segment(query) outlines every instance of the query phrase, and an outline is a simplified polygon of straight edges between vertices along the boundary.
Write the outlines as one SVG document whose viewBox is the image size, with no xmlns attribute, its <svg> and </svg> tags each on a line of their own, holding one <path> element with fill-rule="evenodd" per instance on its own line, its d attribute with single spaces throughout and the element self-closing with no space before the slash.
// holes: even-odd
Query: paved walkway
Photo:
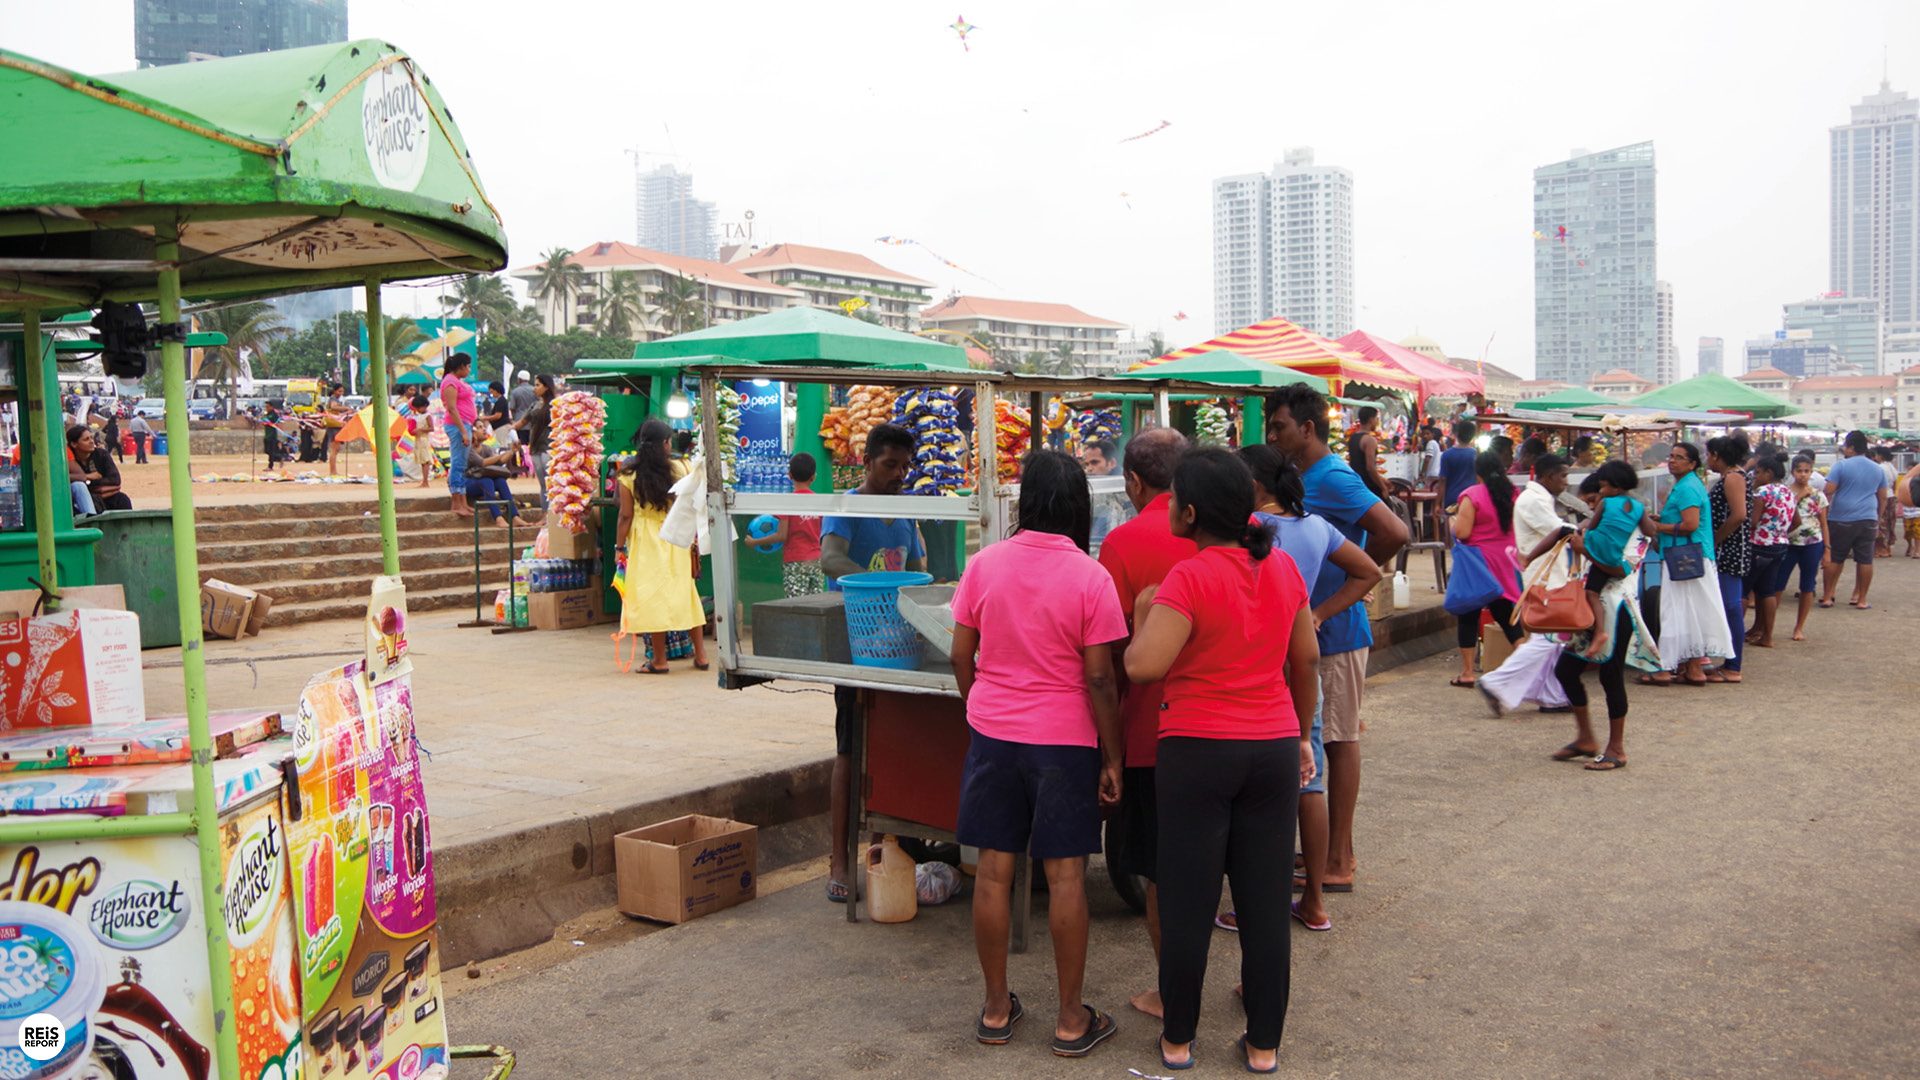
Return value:
<svg viewBox="0 0 1920 1080">
<path fill-rule="evenodd" d="M 1446 687 L 1455 660 L 1444 654 L 1376 678 L 1370 690 L 1368 756 L 1359 835 L 1360 891 L 1331 898 L 1334 932 L 1295 935 L 1294 994 L 1282 1062 L 1287 1075 L 1333 1077 L 1901 1076 L 1920 1070 L 1920 935 L 1915 932 L 1920 860 L 1914 841 L 1916 732 L 1914 642 L 1920 641 L 1920 566 L 1883 561 L 1874 612 L 1816 611 L 1811 642 L 1755 651 L 1745 686 L 1633 691 L 1628 770 L 1603 775 L 1545 759 L 1571 732 L 1564 716 L 1489 717 L 1476 695 Z M 1119 1012 L 1122 1032 L 1089 1063 L 1061 1062 L 1045 1050 L 1053 975 L 1043 921 L 1032 953 L 1012 961 L 1013 981 L 1032 1013 L 1009 1048 L 978 1047 L 969 1034 L 979 995 L 965 902 L 929 909 L 904 926 L 845 925 L 812 880 L 736 909 L 528 971 L 509 963 L 470 989 L 457 979 L 447 1008 L 456 1041 L 510 1044 L 528 1076 L 642 1076 L 665 1072 L 768 1076 L 1123 1076 L 1128 1068 L 1165 1076 L 1153 1054 L 1156 1025 L 1123 1005 L 1154 976 L 1142 928 L 1098 883 L 1088 997 Z M 1229 994 L 1237 964 L 1232 936 L 1218 934 L 1198 1050 L 1206 1073 L 1240 1072 L 1230 1057 L 1241 1018 Z"/>
</svg>

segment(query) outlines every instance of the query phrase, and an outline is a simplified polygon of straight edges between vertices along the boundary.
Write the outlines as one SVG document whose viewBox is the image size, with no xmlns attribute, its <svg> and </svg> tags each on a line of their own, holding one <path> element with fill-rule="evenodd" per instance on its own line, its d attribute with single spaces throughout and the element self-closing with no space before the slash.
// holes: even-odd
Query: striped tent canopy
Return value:
<svg viewBox="0 0 1920 1080">
<path fill-rule="evenodd" d="M 1283 318 L 1275 317 L 1136 365 L 1133 371 L 1215 350 L 1225 350 L 1325 379 L 1336 395 L 1345 395 L 1358 386 L 1417 396 L 1420 387 L 1416 376 L 1378 364 L 1336 343 L 1313 334 Z"/>
</svg>

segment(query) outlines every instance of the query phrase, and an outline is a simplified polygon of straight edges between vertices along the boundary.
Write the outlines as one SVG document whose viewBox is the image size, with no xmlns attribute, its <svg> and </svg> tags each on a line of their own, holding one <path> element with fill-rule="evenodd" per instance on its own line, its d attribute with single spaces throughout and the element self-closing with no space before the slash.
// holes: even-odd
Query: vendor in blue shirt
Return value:
<svg viewBox="0 0 1920 1080">
<path fill-rule="evenodd" d="M 1474 467 L 1477 452 L 1474 443 L 1478 428 L 1472 420 L 1459 420 L 1453 426 L 1454 446 L 1440 455 L 1439 469 L 1443 482 L 1442 506 L 1449 511 L 1456 505 L 1467 489 L 1478 483 Z"/>
<path fill-rule="evenodd" d="M 1266 405 L 1268 443 L 1292 460 L 1301 473 L 1305 510 L 1328 521 L 1384 568 L 1410 539 L 1406 523 L 1366 487 L 1362 478 L 1328 449 L 1327 399 L 1306 386 L 1292 384 L 1269 395 Z M 1365 604 L 1355 604 L 1318 626 L 1324 745 L 1327 753 L 1329 834 L 1328 859 L 1323 887 L 1331 891 L 1351 891 L 1354 877 L 1353 828 L 1360 778 L 1360 712 L 1372 636 Z M 1345 586 L 1348 575 L 1329 559 L 1311 586 L 1311 603 L 1318 605 Z"/>
<path fill-rule="evenodd" d="M 925 570 L 925 549 L 915 520 L 827 515 L 823 523 L 821 538 L 821 568 L 829 579 L 871 571 Z M 858 690 L 838 685 L 835 690 L 837 744 L 830 791 L 832 845 L 826 895 L 831 902 L 846 903 L 849 897 L 848 841 L 853 731 L 859 719 Z M 865 476 L 855 495 L 899 495 L 912 462 L 917 440 L 908 428 L 882 423 L 869 430 L 865 451 Z"/>
</svg>

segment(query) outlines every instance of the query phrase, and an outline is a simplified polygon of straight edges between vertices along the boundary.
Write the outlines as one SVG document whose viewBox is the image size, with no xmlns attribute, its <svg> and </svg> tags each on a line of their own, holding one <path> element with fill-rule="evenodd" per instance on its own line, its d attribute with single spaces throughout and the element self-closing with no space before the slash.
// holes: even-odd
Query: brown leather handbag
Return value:
<svg viewBox="0 0 1920 1080">
<path fill-rule="evenodd" d="M 1575 633 L 1589 630 L 1593 623 L 1592 610 L 1585 596 L 1584 584 L 1576 573 L 1566 584 L 1550 588 L 1545 583 L 1549 568 L 1563 556 L 1564 549 L 1572 536 L 1563 537 L 1529 572 L 1517 613 L 1522 625 L 1530 632 L 1542 633 L 1553 632 Z"/>
</svg>

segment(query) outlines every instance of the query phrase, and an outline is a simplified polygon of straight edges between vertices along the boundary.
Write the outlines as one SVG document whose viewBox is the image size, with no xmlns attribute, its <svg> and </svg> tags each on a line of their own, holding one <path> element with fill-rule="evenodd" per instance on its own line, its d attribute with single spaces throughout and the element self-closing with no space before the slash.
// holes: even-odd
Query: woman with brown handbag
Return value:
<svg viewBox="0 0 1920 1080">
<path fill-rule="evenodd" d="M 1550 453 L 1535 458 L 1532 478 L 1514 500 L 1513 527 L 1516 549 L 1526 566 L 1526 585 L 1550 591 L 1579 584 L 1570 574 L 1565 542 L 1573 526 L 1556 507 L 1568 486 L 1568 460 Z M 1520 644 L 1496 670 L 1482 674 L 1477 684 L 1495 716 L 1532 702 L 1544 712 L 1565 712 L 1571 708 L 1553 672 L 1563 647 L 1559 640 L 1549 635 L 1537 632 Z"/>
</svg>

